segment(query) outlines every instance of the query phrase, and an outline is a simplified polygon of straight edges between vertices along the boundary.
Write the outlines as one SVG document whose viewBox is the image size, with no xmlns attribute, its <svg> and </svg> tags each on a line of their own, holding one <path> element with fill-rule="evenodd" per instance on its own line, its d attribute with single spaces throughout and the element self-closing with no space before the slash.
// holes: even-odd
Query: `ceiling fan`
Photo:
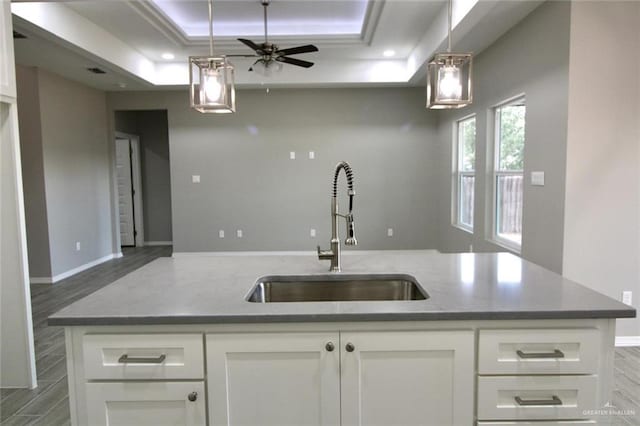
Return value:
<svg viewBox="0 0 640 426">
<path fill-rule="evenodd" d="M 269 74 L 272 69 L 280 70 L 283 63 L 298 66 L 305 68 L 310 68 L 315 63 L 290 57 L 288 56 L 305 53 L 316 52 L 319 50 L 316 46 L 310 44 L 284 49 L 280 49 L 277 45 L 270 43 L 268 39 L 267 22 L 267 9 L 271 0 L 260 0 L 264 10 L 264 29 L 265 31 L 264 42 L 259 44 L 247 39 L 241 38 L 237 39 L 242 43 L 255 51 L 255 55 L 249 57 L 257 56 L 258 58 L 250 68 L 249 71 L 254 71 L 265 74 Z M 231 56 L 248 56 L 246 55 L 228 55 Z"/>
</svg>

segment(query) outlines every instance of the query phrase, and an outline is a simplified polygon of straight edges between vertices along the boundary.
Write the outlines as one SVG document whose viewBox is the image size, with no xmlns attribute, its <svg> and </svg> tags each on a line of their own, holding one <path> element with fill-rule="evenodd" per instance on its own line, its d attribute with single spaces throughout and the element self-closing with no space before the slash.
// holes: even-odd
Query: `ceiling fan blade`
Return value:
<svg viewBox="0 0 640 426">
<path fill-rule="evenodd" d="M 251 55 L 233 54 L 226 54 L 223 56 L 228 57 L 232 57 L 249 58 L 253 58 L 259 55 Z"/>
<path fill-rule="evenodd" d="M 275 52 L 283 56 L 297 54 L 313 52 L 317 52 L 319 50 L 316 46 L 312 45 L 305 45 L 301 46 L 290 48 L 279 50 Z"/>
<path fill-rule="evenodd" d="M 314 65 L 314 63 L 284 56 L 280 56 L 274 59 L 278 60 L 277 61 L 306 68 L 309 68 Z"/>
<path fill-rule="evenodd" d="M 262 47 L 258 45 L 252 41 L 247 39 L 238 38 L 237 40 L 241 42 L 250 48 L 261 54 L 263 53 Z"/>
</svg>

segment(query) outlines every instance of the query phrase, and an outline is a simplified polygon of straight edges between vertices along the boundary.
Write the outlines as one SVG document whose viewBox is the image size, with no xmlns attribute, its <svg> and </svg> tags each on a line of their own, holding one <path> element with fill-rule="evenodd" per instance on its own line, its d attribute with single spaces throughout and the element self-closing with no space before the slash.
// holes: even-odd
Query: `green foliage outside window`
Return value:
<svg viewBox="0 0 640 426">
<path fill-rule="evenodd" d="M 514 171 L 523 171 L 524 161 L 525 123 L 525 105 L 508 105 L 497 109 L 497 118 L 499 121 L 500 140 L 499 147 L 499 170 Z"/>
</svg>

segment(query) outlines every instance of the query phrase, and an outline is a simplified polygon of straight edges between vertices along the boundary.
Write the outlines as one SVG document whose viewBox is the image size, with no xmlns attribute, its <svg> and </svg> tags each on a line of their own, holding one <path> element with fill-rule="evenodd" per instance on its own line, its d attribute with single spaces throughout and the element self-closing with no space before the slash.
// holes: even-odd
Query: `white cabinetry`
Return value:
<svg viewBox="0 0 640 426">
<path fill-rule="evenodd" d="M 206 424 L 206 402 L 204 381 L 194 382 L 93 382 L 85 384 L 89 422 L 93 426 L 147 426 L 178 425 L 193 426 Z"/>
<path fill-rule="evenodd" d="M 210 416 L 213 425 L 391 425 L 467 425 L 473 422 L 473 393 L 474 333 L 469 331 L 412 331 L 313 333 L 207 334 L 207 358 Z"/>
<path fill-rule="evenodd" d="M 212 425 L 298 425 L 336 425 L 340 423 L 340 402 L 339 383 L 340 377 L 339 354 L 339 333 L 268 333 L 250 334 L 207 334 L 207 359 L 210 419 Z"/>
<path fill-rule="evenodd" d="M 577 329 L 530 329 L 525 333 L 521 330 L 479 330 L 478 360 L 477 416 L 479 420 L 571 420 L 588 418 L 590 413 L 600 406 L 598 400 L 598 359 L 601 354 L 601 333 L 595 328 Z"/>
<path fill-rule="evenodd" d="M 81 424 L 106 426 L 183 425 L 206 425 L 206 398 L 204 376 L 204 351 L 202 334 L 87 334 L 82 336 L 83 384 L 86 403 L 86 420 L 79 420 Z M 75 371 L 70 377 L 76 376 Z"/>
<path fill-rule="evenodd" d="M 276 324 L 227 324 L 70 327 L 66 329 L 72 424 L 77 425 L 156 425 L 173 424 L 221 426 L 398 425 L 445 426 L 568 425 L 607 424 L 609 419 L 592 414 L 606 405 L 610 398 L 614 348 L 614 320 L 570 320 L 371 322 Z"/>
<path fill-rule="evenodd" d="M 473 421 L 474 334 L 472 330 L 460 331 L 364 332 L 341 333 L 341 375 L 342 425 L 471 425 Z"/>
</svg>

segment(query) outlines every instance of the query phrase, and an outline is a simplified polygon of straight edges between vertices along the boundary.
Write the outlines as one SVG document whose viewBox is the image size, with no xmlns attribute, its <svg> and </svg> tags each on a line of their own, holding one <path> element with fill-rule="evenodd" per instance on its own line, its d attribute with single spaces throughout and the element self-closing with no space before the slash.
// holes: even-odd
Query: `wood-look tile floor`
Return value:
<svg viewBox="0 0 640 426">
<path fill-rule="evenodd" d="M 170 256 L 173 248 L 166 246 L 157 247 L 124 248 L 122 258 L 103 263 L 55 284 L 31 284 L 31 294 L 38 387 L 32 390 L 24 389 L 0 389 L 0 424 L 9 426 L 26 425 L 40 425 L 53 426 L 66 425 L 70 423 L 66 367 L 64 332 L 61 327 L 52 327 L 47 325 L 47 317 L 73 302 L 90 294 L 159 257 Z"/>
<path fill-rule="evenodd" d="M 46 324 L 47 317 L 61 308 L 101 288 L 158 257 L 172 255 L 170 246 L 123 249 L 124 257 L 104 263 L 53 285 L 43 284 L 31 286 L 38 386 L 35 390 L 17 389 L 1 389 L 0 394 L 0 424 L 9 426 L 26 425 L 37 425 L 56 426 L 69 424 L 69 411 L 64 336 L 63 328 L 51 327 Z M 615 390 L 612 402 L 616 410 L 625 415 L 616 416 L 613 423 L 617 426 L 640 426 L 640 347 L 616 348 L 615 365 Z"/>
</svg>

